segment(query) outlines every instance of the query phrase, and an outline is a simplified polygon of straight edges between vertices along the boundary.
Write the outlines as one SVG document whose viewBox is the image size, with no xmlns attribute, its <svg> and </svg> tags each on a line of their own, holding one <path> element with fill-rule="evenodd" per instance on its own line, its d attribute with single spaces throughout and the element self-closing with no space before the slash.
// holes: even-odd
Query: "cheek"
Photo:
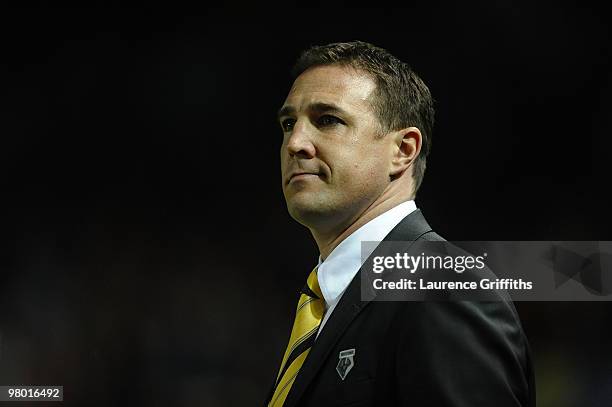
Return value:
<svg viewBox="0 0 612 407">
<path fill-rule="evenodd" d="M 284 171 L 286 167 L 286 164 L 288 160 L 288 153 L 287 155 L 284 145 L 284 143 L 280 151 L 280 160 L 281 170 Z"/>
<path fill-rule="evenodd" d="M 341 185 L 346 192 L 350 195 L 370 195 L 370 191 L 378 191 L 386 185 L 388 178 L 384 170 L 383 163 L 378 159 L 371 158 L 368 160 L 352 160 L 349 165 L 344 168 L 341 175 Z"/>
<path fill-rule="evenodd" d="M 386 164 L 386 158 L 383 151 L 375 149 L 369 150 L 360 154 L 356 154 L 349 158 L 352 171 L 363 176 L 372 177 L 377 178 L 380 174 L 385 172 Z"/>
<path fill-rule="evenodd" d="M 378 186 L 388 180 L 388 170 L 387 153 L 382 146 L 374 142 L 365 146 L 356 140 L 353 144 L 347 144 L 332 150 L 333 156 L 326 157 L 330 164 L 334 182 L 353 191 L 371 189 L 373 185 Z"/>
</svg>

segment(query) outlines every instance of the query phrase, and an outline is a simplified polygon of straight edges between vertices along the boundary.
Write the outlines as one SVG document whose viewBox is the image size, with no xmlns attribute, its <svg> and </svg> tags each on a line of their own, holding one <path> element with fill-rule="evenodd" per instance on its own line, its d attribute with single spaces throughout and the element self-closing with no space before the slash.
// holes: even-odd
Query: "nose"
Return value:
<svg viewBox="0 0 612 407">
<path fill-rule="evenodd" d="M 316 150 L 312 140 L 312 132 L 307 123 L 301 120 L 297 120 L 291 132 L 288 136 L 287 144 L 286 145 L 287 151 L 290 156 L 296 156 L 300 158 L 314 158 Z"/>
</svg>

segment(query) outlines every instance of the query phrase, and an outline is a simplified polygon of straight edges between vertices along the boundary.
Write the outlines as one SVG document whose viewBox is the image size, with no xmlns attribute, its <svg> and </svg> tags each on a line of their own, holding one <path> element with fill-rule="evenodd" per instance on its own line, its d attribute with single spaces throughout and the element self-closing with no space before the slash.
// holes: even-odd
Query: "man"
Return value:
<svg viewBox="0 0 612 407">
<path fill-rule="evenodd" d="M 433 101 L 427 86 L 409 67 L 384 50 L 367 43 L 357 41 L 314 47 L 302 54 L 294 70 L 295 81 L 279 113 L 279 122 L 284 135 L 281 151 L 282 186 L 290 216 L 309 229 L 320 250 L 319 264 L 309 275 L 300 297 L 290 338 L 266 402 L 270 406 L 523 406 L 532 405 L 535 393 L 527 343 L 514 308 L 510 302 L 363 302 L 360 295 L 361 241 L 389 241 L 444 240 L 433 232 L 413 201 L 423 178 L 434 119 Z"/>
</svg>

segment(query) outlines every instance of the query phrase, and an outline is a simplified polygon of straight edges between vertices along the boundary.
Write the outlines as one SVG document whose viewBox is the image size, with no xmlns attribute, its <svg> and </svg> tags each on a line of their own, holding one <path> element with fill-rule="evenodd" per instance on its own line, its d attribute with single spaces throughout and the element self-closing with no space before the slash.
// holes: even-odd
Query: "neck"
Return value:
<svg viewBox="0 0 612 407">
<path fill-rule="evenodd" d="M 367 223 L 383 213 L 402 203 L 412 199 L 410 195 L 406 194 L 400 195 L 386 196 L 383 194 L 363 211 L 343 224 L 339 225 L 332 229 L 324 231 L 311 229 L 311 232 L 317 244 L 322 260 L 325 260 L 329 255 L 340 243 L 354 232 Z"/>
</svg>

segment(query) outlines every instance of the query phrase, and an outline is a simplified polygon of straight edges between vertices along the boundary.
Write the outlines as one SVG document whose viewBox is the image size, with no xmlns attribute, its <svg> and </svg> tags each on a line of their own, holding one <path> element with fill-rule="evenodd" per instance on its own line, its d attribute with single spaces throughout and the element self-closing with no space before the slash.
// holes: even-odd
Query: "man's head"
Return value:
<svg viewBox="0 0 612 407">
<path fill-rule="evenodd" d="M 393 195 L 404 194 L 406 199 L 414 196 L 422 180 L 425 168 L 425 158 L 430 148 L 434 112 L 432 98 L 426 86 L 410 68 L 384 50 L 362 42 L 332 44 L 311 48 L 301 55 L 294 69 L 295 81 L 279 113 L 279 119 L 284 135 L 281 151 L 281 161 L 283 176 L 283 190 L 291 215 L 303 224 L 315 226 L 319 222 L 333 221 L 341 223 L 357 216 L 377 201 L 388 199 Z M 300 173 L 311 174 L 293 176 Z"/>
</svg>

